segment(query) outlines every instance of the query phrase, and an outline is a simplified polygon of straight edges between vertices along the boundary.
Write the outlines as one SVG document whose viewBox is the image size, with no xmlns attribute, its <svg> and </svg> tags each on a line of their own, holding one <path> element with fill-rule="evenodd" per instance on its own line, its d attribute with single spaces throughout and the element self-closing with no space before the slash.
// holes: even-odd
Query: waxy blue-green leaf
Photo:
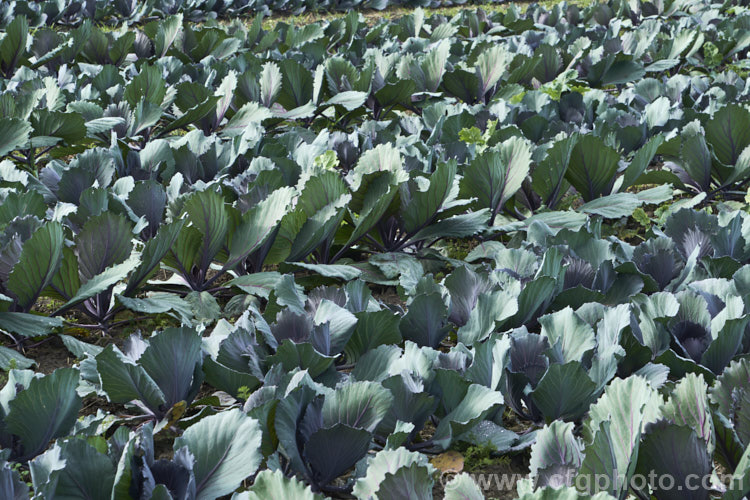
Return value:
<svg viewBox="0 0 750 500">
<path fill-rule="evenodd" d="M 164 57 L 180 35 L 182 30 L 183 18 L 182 14 L 175 14 L 177 15 L 170 16 L 159 22 L 158 27 L 154 41 L 154 49 L 155 53 L 158 58 Z"/>
<path fill-rule="evenodd" d="M 447 449 L 453 439 L 472 428 L 488 414 L 493 409 L 504 403 L 502 394 L 477 384 L 473 384 L 468 387 L 465 395 L 457 407 L 444 417 L 438 425 L 433 440 L 436 446 L 442 449 Z"/>
<path fill-rule="evenodd" d="M 260 76 L 260 84 L 261 102 L 266 108 L 270 108 L 281 90 L 282 86 L 282 79 L 281 72 L 278 65 L 273 62 L 266 62 L 263 66 Z"/>
<path fill-rule="evenodd" d="M 181 401 L 191 402 L 192 398 L 196 395 L 202 379 L 200 368 L 202 359 L 201 346 L 201 338 L 195 331 L 189 328 L 169 328 L 155 335 L 149 339 L 149 345 L 138 360 L 139 365 L 143 367 L 151 378 L 160 388 L 167 404 L 171 406 Z"/>
<path fill-rule="evenodd" d="M 57 442 L 54 447 L 42 456 L 31 462 L 33 485 L 37 493 L 43 493 L 45 497 L 64 498 L 108 498 L 112 492 L 115 476 L 115 468 L 110 457 L 100 451 L 91 443 L 83 439 L 72 438 Z"/>
<path fill-rule="evenodd" d="M 529 477 L 533 482 L 535 487 L 542 487 L 548 486 L 558 487 L 562 485 L 553 482 L 554 479 L 567 479 L 571 480 L 578 471 L 584 458 L 582 443 L 573 433 L 574 424 L 570 422 L 566 423 L 557 420 L 545 426 L 537 433 L 535 442 L 531 447 L 531 456 L 529 464 L 530 472 Z"/>
<path fill-rule="evenodd" d="M 130 256 L 133 246 L 132 241 L 132 225 L 123 217 L 110 212 L 106 212 L 90 219 L 85 223 L 81 231 L 76 237 L 76 249 L 79 265 L 79 271 L 85 280 L 89 280 L 102 273 L 108 268 L 122 263 Z"/>
<path fill-rule="evenodd" d="M 594 199 L 586 203 L 579 208 L 580 212 L 599 215 L 605 218 L 612 219 L 617 219 L 630 216 L 636 208 L 640 207 L 643 203 L 634 193 L 616 193 Z"/>
<path fill-rule="evenodd" d="M 242 135 L 248 130 L 256 129 L 260 131 L 260 123 L 264 120 L 272 116 L 271 112 L 266 108 L 262 107 L 256 102 L 249 102 L 237 111 L 223 128 L 221 134 L 227 137 L 237 137 Z"/>
<path fill-rule="evenodd" d="M 22 481 L 18 471 L 12 469 L 8 462 L 3 462 L 0 466 L 0 494 L 9 500 L 25 500 L 29 498 L 29 488 L 27 484 Z"/>
<path fill-rule="evenodd" d="M 310 478 L 316 485 L 325 485 L 342 474 L 365 456 L 370 447 L 372 436 L 370 432 L 359 428 L 355 428 L 339 423 L 332 426 L 318 430 L 311 435 L 305 446 L 304 455 L 310 464 Z"/>
<path fill-rule="evenodd" d="M 402 318 L 399 327 L 403 339 L 412 341 L 421 346 L 437 348 L 450 331 L 450 326 L 447 321 L 448 317 L 448 309 L 439 293 L 417 295 L 411 303 L 407 312 Z"/>
<path fill-rule="evenodd" d="M 258 421 L 247 416 L 238 408 L 207 417 L 188 428 L 183 435 L 175 440 L 174 449 L 186 447 L 195 458 L 193 469 L 196 482 L 197 498 L 201 500 L 214 499 L 230 493 L 240 486 L 243 480 L 255 473 L 263 457 L 259 450 L 262 434 Z M 237 439 L 240 435 L 243 439 Z"/>
<path fill-rule="evenodd" d="M 450 194 L 457 169 L 457 164 L 453 161 L 448 162 L 438 165 L 429 178 L 429 187 L 424 190 L 417 189 L 411 192 L 411 198 L 404 208 L 403 215 L 406 231 L 415 232 L 420 230 L 432 222 Z"/>
<path fill-rule="evenodd" d="M 140 68 L 140 72 L 132 79 L 125 89 L 124 96 L 130 105 L 134 108 L 141 102 L 145 102 L 157 108 L 161 107 L 167 93 L 167 84 L 163 77 L 161 67 L 149 65 L 145 65 Z"/>
<path fill-rule="evenodd" d="M 565 364 L 551 364 L 530 394 L 532 399 L 538 408 L 548 421 L 555 419 L 575 420 L 581 417 L 596 397 L 597 384 L 590 378 L 579 362 L 573 361 Z"/>
<path fill-rule="evenodd" d="M 750 111 L 738 104 L 730 104 L 718 110 L 711 119 L 705 123 L 705 133 L 706 141 L 711 145 L 718 160 L 725 165 L 734 165 L 743 151 L 750 143 Z"/>
<path fill-rule="evenodd" d="M 21 308 L 25 311 L 29 311 L 41 293 L 52 281 L 62 262 L 64 237 L 62 226 L 58 223 L 54 222 L 44 225 L 34 232 L 30 239 L 24 242 L 18 262 L 10 273 L 7 284 L 9 291 L 15 295 Z"/>
<path fill-rule="evenodd" d="M 136 258 L 131 257 L 123 262 L 115 265 L 106 269 L 101 273 L 93 277 L 81 285 L 72 298 L 71 298 L 56 311 L 58 314 L 65 311 L 78 304 L 106 290 L 126 278 L 129 273 L 135 268 L 138 262 Z"/>
<path fill-rule="evenodd" d="M 0 157 L 21 148 L 27 143 L 32 127 L 30 123 L 19 118 L 8 117 L 0 121 Z"/>
<path fill-rule="evenodd" d="M 51 440 L 66 434 L 71 430 L 81 406 L 81 399 L 76 392 L 79 376 L 78 370 L 71 368 L 61 368 L 48 375 L 32 379 L 26 389 L 20 392 L 9 403 L 10 410 L 4 420 L 7 430 L 19 437 L 22 445 L 22 453 L 16 458 L 21 461 L 31 459 L 43 451 Z"/>
<path fill-rule="evenodd" d="M 373 432 L 384 417 L 392 404 L 393 397 L 390 392 L 378 383 L 363 381 L 345 385 L 336 390 L 332 396 L 326 398 L 322 409 L 323 426 L 329 427 L 338 423 L 343 423 L 351 427 L 364 429 Z"/>
<path fill-rule="evenodd" d="M 21 61 L 26 49 L 29 27 L 29 23 L 26 16 L 17 16 L 9 23 L 5 29 L 5 35 L 0 44 L 0 69 L 6 78 L 12 77 L 16 69 Z"/>
<path fill-rule="evenodd" d="M 270 294 L 275 288 L 282 276 L 277 272 L 261 272 L 239 276 L 227 283 L 230 285 L 235 286 L 246 293 L 258 296 L 265 299 L 269 298 Z"/>
<path fill-rule="evenodd" d="M 131 274 L 123 295 L 127 296 L 132 295 L 134 291 L 138 290 L 157 270 L 160 262 L 174 244 L 178 237 L 180 232 L 184 225 L 184 221 L 179 220 L 168 225 L 161 225 L 155 237 L 146 242 L 140 256 L 140 262 Z"/>
<path fill-rule="evenodd" d="M 149 376 L 144 368 L 134 362 L 110 345 L 95 357 L 98 372 L 102 388 L 111 402 L 116 403 L 128 403 L 132 401 L 140 401 L 152 411 L 156 411 L 167 402 L 164 394 L 154 380 Z"/>
<path fill-rule="evenodd" d="M 14 350 L 6 347 L 0 346 L 0 369 L 7 371 L 11 369 L 27 369 L 36 365 L 35 361 L 26 357 Z"/>
<path fill-rule="evenodd" d="M 641 376 L 631 376 L 626 379 L 616 379 L 606 388 L 602 397 L 590 408 L 590 416 L 586 423 L 589 442 L 584 451 L 587 455 L 582 465 L 582 474 L 603 474 L 610 477 L 615 473 L 625 475 L 625 479 L 629 479 L 634 472 L 638 458 L 640 442 L 643 431 L 648 424 L 656 421 L 660 416 L 661 398 L 654 388 Z M 601 460 L 603 450 L 613 456 L 612 460 Z M 608 428 L 602 431 L 603 424 L 608 424 Z M 617 490 L 617 497 L 624 490 Z M 585 450 L 592 447 L 590 454 Z M 605 433 L 597 438 L 599 432 Z M 623 482 L 620 487 L 629 483 Z"/>
<path fill-rule="evenodd" d="M 52 317 L 48 317 L 35 314 L 16 312 L 0 312 L 0 330 L 4 330 L 8 332 L 26 337 L 34 337 L 43 336 L 51 333 L 54 329 L 62 327 L 64 324 L 62 318 Z"/>
<path fill-rule="evenodd" d="M 435 471 L 434 467 L 429 463 L 426 456 L 415 452 L 409 451 L 402 447 L 392 450 L 382 450 L 367 459 L 366 476 L 358 478 L 354 486 L 353 494 L 360 500 L 374 500 L 380 498 L 379 492 L 381 484 L 390 476 L 394 476 L 398 471 L 415 465 L 424 469 L 428 474 Z M 424 495 L 431 492 L 430 488 L 424 493 L 424 488 L 432 485 L 426 484 L 413 484 L 414 489 L 409 492 L 401 491 L 407 496 L 416 494 L 416 490 L 422 491 Z M 420 495 L 414 498 L 422 498 Z"/>
<path fill-rule="evenodd" d="M 530 171 L 531 159 L 531 152 L 527 142 L 515 137 L 501 144 L 498 150 L 490 150 L 478 157 L 465 169 L 461 187 L 462 194 L 468 197 L 477 197 L 479 208 L 489 208 L 491 212 L 490 225 L 505 204 L 520 188 L 523 181 Z"/>
<path fill-rule="evenodd" d="M 272 193 L 255 207 L 243 215 L 241 223 L 235 231 L 229 250 L 229 257 L 223 267 L 230 269 L 234 267 L 264 243 L 273 233 L 288 210 L 293 197 L 293 188 L 281 188 Z"/>
<path fill-rule="evenodd" d="M 205 272 L 224 244 L 229 227 L 229 214 L 225 202 L 221 195 L 212 190 L 208 190 L 193 194 L 184 204 L 184 210 L 188 215 L 188 219 L 193 227 L 200 233 L 202 241 L 200 245 L 198 261 L 200 268 Z"/>
<path fill-rule="evenodd" d="M 288 478 L 279 470 L 273 471 L 267 470 L 263 470 L 255 478 L 251 487 L 246 491 L 233 495 L 232 500 L 265 500 L 271 498 L 292 498 L 300 500 L 322 500 L 323 496 L 313 493 L 309 486 L 294 478 Z"/>
<path fill-rule="evenodd" d="M 584 135 L 579 138 L 572 151 L 568 168 L 565 174 L 565 178 L 581 195 L 585 201 L 590 201 L 602 195 L 610 194 L 617 170 L 620 156 L 615 150 L 605 144 L 603 140 L 593 135 Z"/>
<path fill-rule="evenodd" d="M 648 426 L 639 451 L 636 472 L 640 474 L 654 474 L 657 478 L 667 474 L 674 479 L 674 484 L 688 484 L 689 478 L 696 477 L 708 477 L 712 471 L 711 458 L 705 446 L 705 442 L 689 427 L 674 425 L 664 419 Z M 710 498 L 710 485 L 704 484 L 697 484 L 688 491 L 670 490 L 663 490 L 662 497 L 670 499 L 706 499 Z"/>
</svg>

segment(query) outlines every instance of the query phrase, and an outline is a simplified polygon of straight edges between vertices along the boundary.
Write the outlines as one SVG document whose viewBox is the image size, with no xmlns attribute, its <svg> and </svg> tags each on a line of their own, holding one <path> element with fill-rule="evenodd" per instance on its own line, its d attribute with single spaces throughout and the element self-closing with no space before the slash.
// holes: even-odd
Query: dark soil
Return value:
<svg viewBox="0 0 750 500">
<path fill-rule="evenodd" d="M 73 366 L 71 365 L 76 361 L 72 355 L 64 345 L 59 337 L 55 336 L 51 336 L 43 339 L 37 346 L 25 349 L 24 356 L 34 360 L 38 365 L 35 370 L 48 375 L 58 368 Z"/>
<path fill-rule="evenodd" d="M 375 289 L 377 288 L 372 287 L 372 296 L 377 300 L 387 305 L 397 306 L 401 308 L 405 308 L 406 304 L 401 298 L 398 294 L 395 288 L 391 287 L 385 287 L 380 290 Z"/>
<path fill-rule="evenodd" d="M 82 407 L 80 413 L 81 416 L 96 415 L 97 411 L 101 409 L 104 413 L 108 413 L 115 416 L 121 414 L 123 409 L 123 405 L 112 404 L 105 398 L 94 395 L 88 395 L 83 400 Z"/>
<path fill-rule="evenodd" d="M 467 472 L 475 479 L 486 499 L 498 499 L 503 500 L 517 498 L 516 482 L 529 474 L 529 468 L 528 453 L 498 458 L 497 463 Z M 444 485 L 452 478 L 452 474 L 445 474 L 437 479 L 433 488 L 433 499 L 439 500 L 444 498 Z"/>
</svg>

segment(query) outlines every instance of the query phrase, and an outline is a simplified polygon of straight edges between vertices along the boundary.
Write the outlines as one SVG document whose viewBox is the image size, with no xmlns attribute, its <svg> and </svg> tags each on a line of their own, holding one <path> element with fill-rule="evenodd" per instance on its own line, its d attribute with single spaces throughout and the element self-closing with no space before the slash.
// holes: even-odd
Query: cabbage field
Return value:
<svg viewBox="0 0 750 500">
<path fill-rule="evenodd" d="M 0 499 L 432 499 L 743 499 L 750 491 L 750 13 L 745 0 L 609 0 L 591 3 L 421 10 L 436 3 L 409 0 L 390 4 L 417 8 L 400 16 L 372 15 L 386 0 L 7 0 L 0 3 Z M 333 10 L 334 14 L 308 24 L 275 15 Z M 513 484 L 488 483 L 513 476 Z"/>
</svg>

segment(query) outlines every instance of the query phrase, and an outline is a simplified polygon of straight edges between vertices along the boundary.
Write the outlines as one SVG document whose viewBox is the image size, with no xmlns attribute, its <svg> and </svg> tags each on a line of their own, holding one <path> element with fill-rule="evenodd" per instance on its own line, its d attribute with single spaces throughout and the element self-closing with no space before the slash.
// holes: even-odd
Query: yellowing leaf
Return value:
<svg viewBox="0 0 750 500">
<path fill-rule="evenodd" d="M 430 463 L 442 472 L 452 472 L 457 473 L 462 471 L 464 466 L 464 458 L 461 453 L 453 450 L 449 450 L 431 459 Z"/>
</svg>

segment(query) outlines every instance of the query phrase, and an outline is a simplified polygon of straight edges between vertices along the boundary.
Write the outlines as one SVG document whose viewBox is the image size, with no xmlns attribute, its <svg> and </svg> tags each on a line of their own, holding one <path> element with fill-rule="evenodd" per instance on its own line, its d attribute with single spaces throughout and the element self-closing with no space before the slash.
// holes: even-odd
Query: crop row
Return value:
<svg viewBox="0 0 750 500">
<path fill-rule="evenodd" d="M 455 1 L 449 0 L 248 0 L 118 0 L 112 2 L 103 0 L 10 0 L 0 5 L 0 27 L 6 27 L 15 17 L 26 16 L 34 26 L 52 26 L 65 27 L 76 26 L 87 20 L 114 25 L 142 23 L 180 13 L 193 22 L 200 22 L 219 18 L 223 19 L 259 13 L 263 15 L 271 15 L 275 13 L 292 14 L 327 12 L 343 12 L 355 10 L 381 10 L 393 7 L 402 7 L 413 8 L 458 5 L 469 3 L 488 3 L 468 0 Z"/>
<path fill-rule="evenodd" d="M 130 29 L 102 31 L 86 20 L 69 32 L 29 28 L 29 17 L 14 16 L 0 43 L 0 328 L 7 338 L 0 359 L 9 379 L 0 393 L 1 497 L 26 498 L 28 480 L 39 497 L 138 498 L 299 498 L 350 493 L 359 498 L 431 498 L 437 472 L 427 457 L 464 443 L 506 454 L 531 448 L 531 474 L 518 488 L 526 498 L 577 498 L 576 478 L 625 475 L 593 492 L 597 498 L 674 498 L 654 485 L 633 488 L 627 479 L 654 471 L 684 482 L 689 474 L 711 477 L 717 464 L 736 482 L 700 484 L 693 498 L 743 498 L 750 461 L 750 216 L 745 199 L 750 178 L 750 111 L 747 107 L 748 12 L 728 4 L 611 1 L 582 8 L 567 5 L 491 14 L 466 11 L 449 20 L 421 12 L 370 26 L 356 12 L 330 22 L 265 30 L 262 22 L 192 25 L 180 13 Z M 57 337 L 77 361 L 43 376 L 23 350 Z M 483 498 L 478 485 L 466 474 L 446 484 L 445 498 Z M 172 324 L 146 337 L 132 326 L 144 318 Z M 107 402 L 107 411 L 82 415 L 83 397 Z M 530 428 L 519 434 L 503 427 L 511 414 Z M 103 332 L 104 341 L 92 342 L 86 331 Z M 115 339 L 124 330 L 131 334 L 124 345 Z"/>
<path fill-rule="evenodd" d="M 600 237 L 597 224 L 555 231 L 540 221 L 525 231 L 526 243 L 515 249 L 494 241 L 481 244 L 441 280 L 411 255 L 383 254 L 377 265 L 401 285 L 405 305 L 387 304 L 375 299 L 353 265 L 307 266 L 320 274 L 348 279 L 346 286 L 321 286 L 305 292 L 288 273 L 266 272 L 235 279 L 234 286 L 250 294 L 236 296 L 245 312 L 232 324 L 220 318 L 221 308 L 203 291 L 190 319 L 197 327 L 168 328 L 147 338 L 133 334 L 122 348 L 97 346 L 63 334 L 62 341 L 80 363 L 42 377 L 29 370 L 11 369 L 4 394 L 2 443 L 6 459 L 29 463 L 36 493 L 65 491 L 64 485 L 75 482 L 75 491 L 122 498 L 163 485 L 177 498 L 213 498 L 232 492 L 263 463 L 274 471 L 273 488 L 306 488 L 284 477 L 281 471 L 305 480 L 316 491 L 337 492 L 336 478 L 357 465 L 347 484 L 358 498 L 385 498 L 415 489 L 426 495 L 433 489 L 433 469 L 423 454 L 440 452 L 459 442 L 487 446 L 501 454 L 533 446 L 530 482 L 519 487 L 536 498 L 563 477 L 659 472 L 685 482 L 689 474 L 712 475 L 714 462 L 736 477 L 725 498 L 742 498 L 748 462 L 747 385 L 750 381 L 748 285 L 748 215 L 739 211 L 722 222 L 701 212 L 683 210 L 668 218 L 664 233 L 634 247 L 614 237 Z M 76 421 L 83 395 L 91 394 L 130 408 L 116 414 L 98 413 Z M 173 459 L 153 460 L 153 434 L 176 427 L 188 429 L 175 442 Z M 505 407 L 541 429 L 519 434 L 503 428 Z M 203 382 L 227 395 L 232 409 L 216 412 L 223 404 L 215 397 L 196 398 Z M 453 487 L 478 494 L 477 485 L 460 475 Z M 156 295 L 133 300 L 157 309 L 162 299 Z M 628 481 L 605 490 L 616 497 L 628 491 Z M 176 473 L 186 485 L 196 490 L 182 491 L 170 480 Z M 263 488 L 270 471 L 257 477 L 251 491 Z M 573 422 L 584 421 L 583 437 L 573 435 Z M 52 448 L 46 451 L 48 439 L 70 435 Z M 707 498 L 714 487 L 701 486 L 699 498 Z"/>
</svg>

